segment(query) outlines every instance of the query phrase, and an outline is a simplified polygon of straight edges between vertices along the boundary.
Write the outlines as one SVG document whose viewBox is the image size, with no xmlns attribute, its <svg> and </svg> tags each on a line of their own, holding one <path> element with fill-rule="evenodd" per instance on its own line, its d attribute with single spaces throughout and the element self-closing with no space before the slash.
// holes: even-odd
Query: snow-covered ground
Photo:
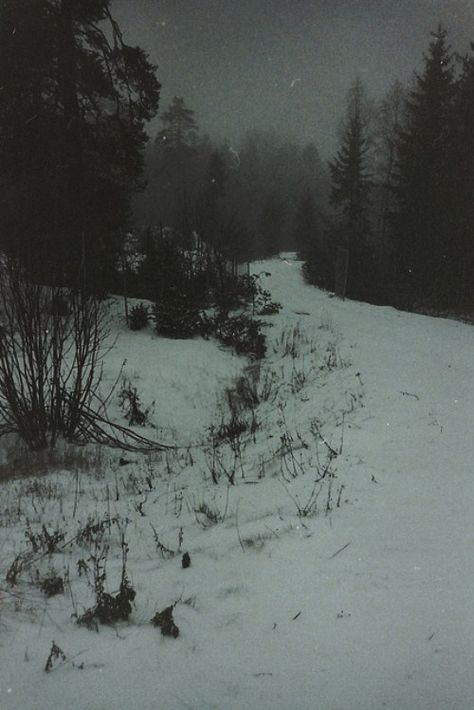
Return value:
<svg viewBox="0 0 474 710">
<path fill-rule="evenodd" d="M 216 709 L 322 709 L 464 710 L 473 707 L 474 605 L 474 436 L 474 328 L 465 324 L 335 299 L 303 283 L 299 264 L 290 258 L 255 264 L 255 272 L 269 271 L 262 283 L 284 307 L 279 315 L 266 318 L 269 349 L 260 371 L 246 370 L 249 362 L 212 342 L 160 340 L 150 332 L 129 333 L 116 317 L 118 338 L 107 364 L 110 382 L 126 357 L 125 373 L 150 413 L 148 435 L 179 443 L 179 452 L 147 459 L 127 453 L 128 465 L 119 466 L 119 454 L 101 458 L 89 473 L 81 470 L 0 482 L 0 706 L 1 710 Z M 137 594 L 129 620 L 92 631 L 74 623 L 94 603 L 92 557 L 107 552 L 106 590 L 115 594 L 120 584 L 123 534 L 128 545 L 127 574 Z M 254 384 L 261 404 L 239 413 L 246 422 L 259 424 L 233 444 L 209 445 L 209 428 L 228 422 L 224 393 L 241 374 Z M 54 554 L 34 553 L 26 535 L 38 540 L 43 522 L 50 534 L 56 530 L 65 535 Z M 149 620 L 171 604 L 179 638 L 165 637 Z M 53 572 L 65 579 L 65 593 L 46 598 L 37 583 Z M 32 554 L 12 587 L 4 580 L 16 555 Z M 43 671 L 54 640 L 66 657 L 53 659 L 51 672 Z M 191 567 L 182 568 L 182 553 L 190 554 Z"/>
</svg>

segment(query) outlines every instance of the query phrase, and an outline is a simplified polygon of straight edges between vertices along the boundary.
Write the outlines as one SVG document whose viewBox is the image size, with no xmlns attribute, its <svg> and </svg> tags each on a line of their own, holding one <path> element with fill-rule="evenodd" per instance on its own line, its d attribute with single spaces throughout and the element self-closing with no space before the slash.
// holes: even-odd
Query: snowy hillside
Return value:
<svg viewBox="0 0 474 710">
<path fill-rule="evenodd" d="M 464 710 L 472 706 L 474 638 L 474 502 L 472 421 L 474 412 L 474 330 L 471 326 L 333 298 L 303 283 L 299 264 L 290 257 L 253 264 L 255 272 L 269 271 L 262 283 L 284 307 L 278 315 L 265 318 L 268 352 L 260 367 L 209 340 L 177 341 L 158 338 L 151 332 L 130 333 L 116 314 L 117 340 L 107 362 L 107 379 L 112 382 L 125 358 L 124 373 L 149 412 L 146 435 L 179 445 L 177 450 L 147 458 L 129 454 L 121 466 L 118 453 L 99 456 L 90 448 L 90 470 L 78 466 L 36 477 L 0 481 L 0 707 L 4 710 L 94 710 L 157 709 L 362 710 Z M 94 606 L 98 575 L 103 574 L 104 591 L 115 596 L 121 584 L 124 558 L 127 582 L 135 592 L 130 619 L 111 624 L 77 623 Z M 150 620 L 169 607 L 180 635 L 164 635 Z M 63 580 L 63 592 L 47 597 L 48 582 Z M 115 417 L 124 416 L 116 400 L 110 404 Z"/>
</svg>

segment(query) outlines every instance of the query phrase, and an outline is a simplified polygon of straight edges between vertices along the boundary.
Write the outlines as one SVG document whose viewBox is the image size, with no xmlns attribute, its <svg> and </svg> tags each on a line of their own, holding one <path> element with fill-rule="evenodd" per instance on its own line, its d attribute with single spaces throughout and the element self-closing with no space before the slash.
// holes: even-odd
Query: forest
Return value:
<svg viewBox="0 0 474 710">
<path fill-rule="evenodd" d="M 183 97 L 175 96 L 169 106 L 160 106 L 159 68 L 152 66 L 142 48 L 128 46 L 107 2 L 40 2 L 6 2 L 1 21 L 1 191 L 0 238 L 4 254 L 21 262 L 35 278 L 72 284 L 79 277 L 96 291 L 174 301 L 194 278 L 217 291 L 237 273 L 237 265 L 284 251 L 298 251 L 307 281 L 346 297 L 404 308 L 470 313 L 473 299 L 473 221 L 474 161 L 465 158 L 474 153 L 474 61 L 472 52 L 462 56 L 449 47 L 447 33 L 441 25 L 431 34 L 421 69 L 407 87 L 396 81 L 382 101 L 372 101 L 362 80 L 356 76 L 346 98 L 346 112 L 340 119 L 338 152 L 325 164 L 315 142 L 304 143 L 271 130 L 247 128 L 238 144 L 218 143 L 199 129 L 198 117 Z M 161 127 L 154 136 L 147 133 L 147 123 L 158 115 Z"/>
</svg>

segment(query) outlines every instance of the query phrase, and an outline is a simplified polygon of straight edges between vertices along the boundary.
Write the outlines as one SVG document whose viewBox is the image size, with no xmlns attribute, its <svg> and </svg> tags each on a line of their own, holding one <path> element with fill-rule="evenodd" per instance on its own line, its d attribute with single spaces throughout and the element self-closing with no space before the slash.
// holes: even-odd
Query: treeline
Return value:
<svg viewBox="0 0 474 710">
<path fill-rule="evenodd" d="M 380 104 L 371 103 L 361 80 L 356 80 L 348 96 L 346 116 L 343 123 L 340 148 L 330 165 L 331 177 L 330 200 L 333 209 L 330 228 L 313 240 L 310 229 L 301 251 L 305 263 L 305 273 L 309 281 L 330 289 L 335 288 L 353 298 L 408 308 L 433 308 L 441 310 L 472 311 L 474 304 L 474 53 L 463 56 L 452 52 L 447 43 L 447 32 L 440 26 L 432 36 L 421 73 L 416 73 L 411 86 L 394 85 Z"/>
<path fill-rule="evenodd" d="M 224 271 L 236 271 L 236 264 L 296 247 L 300 204 L 309 195 L 320 211 L 327 197 L 327 171 L 314 144 L 299 145 L 270 131 L 249 131 L 238 145 L 217 144 L 201 133 L 193 111 L 178 96 L 161 113 L 161 130 L 150 140 L 145 126 L 158 112 L 160 87 L 154 67 L 142 49 L 128 45 L 111 11 L 111 0 L 4 0 L 0 22 L 0 249 L 21 261 L 35 280 L 71 283 L 79 278 L 91 288 L 105 292 L 124 289 L 124 263 L 128 271 L 128 290 L 138 281 L 130 267 L 130 244 L 136 245 L 138 262 L 145 257 L 148 266 L 160 261 L 159 272 L 173 259 L 183 263 L 191 249 L 199 253 L 199 272 L 212 262 L 210 279 L 222 278 Z M 166 233 L 166 240 L 155 237 Z"/>
<path fill-rule="evenodd" d="M 371 102 L 360 79 L 350 88 L 337 156 L 325 167 L 314 143 L 300 144 L 270 131 L 249 130 L 237 144 L 217 144 L 201 133 L 193 110 L 178 96 L 160 113 L 161 128 L 150 141 L 145 128 L 158 111 L 160 84 L 144 50 L 128 45 L 110 10 L 111 0 L 4 0 L 0 22 L 0 247 L 4 253 L 21 261 L 33 279 L 70 284 L 79 279 L 94 291 L 124 291 L 139 297 L 158 296 L 163 284 L 180 279 L 192 295 L 196 290 L 184 278 L 190 274 L 221 295 L 237 273 L 237 264 L 285 250 L 298 250 L 305 262 L 305 275 L 311 282 L 350 297 L 409 308 L 473 309 L 474 299 L 474 52 L 461 56 L 448 48 L 446 31 L 439 26 L 424 57 L 424 66 L 408 88 L 396 83 L 380 104 Z"/>
<path fill-rule="evenodd" d="M 160 116 L 162 127 L 146 150 L 146 190 L 136 198 L 134 219 L 138 225 L 166 225 L 182 236 L 193 234 L 222 251 L 230 260 L 247 261 L 255 257 L 270 256 L 286 249 L 296 249 L 297 217 L 300 203 L 309 192 L 321 213 L 327 198 L 327 170 L 314 143 L 300 144 L 285 139 L 272 130 L 249 130 L 237 144 L 215 144 L 207 134 L 201 134 L 193 109 L 188 108 L 183 98 L 175 97 L 170 105 Z"/>
</svg>

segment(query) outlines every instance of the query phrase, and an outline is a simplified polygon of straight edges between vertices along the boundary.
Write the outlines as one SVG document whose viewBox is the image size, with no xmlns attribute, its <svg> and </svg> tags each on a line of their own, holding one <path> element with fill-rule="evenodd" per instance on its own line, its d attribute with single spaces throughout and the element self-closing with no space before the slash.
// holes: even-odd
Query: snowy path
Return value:
<svg viewBox="0 0 474 710">
<path fill-rule="evenodd" d="M 172 488 L 156 492 L 156 507 L 148 500 L 143 518 L 124 497 L 134 520 L 130 528 L 130 574 L 138 595 L 130 623 L 92 633 L 71 623 L 71 600 L 67 597 L 54 597 L 40 617 L 26 604 L 17 615 L 5 616 L 5 627 L 0 629 L 0 710 L 139 710 L 374 710 L 467 710 L 474 707 L 474 435 L 474 327 L 331 298 L 304 283 L 296 262 L 276 260 L 255 265 L 255 270 L 272 272 L 262 283 L 285 308 L 273 321 L 279 327 L 299 322 L 310 331 L 321 326 L 340 333 L 342 346 L 353 364 L 325 386 L 307 388 L 314 400 L 291 402 L 288 409 L 301 417 L 318 407 L 335 384 L 362 380 L 365 404 L 348 417 L 341 474 L 348 500 L 330 515 L 299 519 L 279 480 L 269 474 L 257 485 L 231 487 L 228 519 L 203 531 L 192 515 L 177 518 L 163 500 L 177 501 Z M 210 414 L 199 410 L 196 403 L 213 404 L 216 388 L 204 364 L 213 357 L 220 382 L 239 371 L 237 359 L 221 351 L 213 354 L 213 343 L 157 341 L 150 335 L 141 340 L 140 361 L 129 374 L 150 398 L 165 392 L 167 412 L 174 427 L 184 420 L 186 433 L 195 433 Z M 149 523 L 153 522 L 165 542 L 173 546 L 181 525 L 193 565 L 184 572 L 177 558 L 163 560 L 156 551 Z M 164 638 L 148 623 L 155 611 L 182 597 L 174 613 L 181 632 L 178 640 Z M 65 662 L 48 675 L 43 669 L 52 638 L 84 669 Z M 242 537 L 252 530 L 267 534 L 263 544 L 242 551 L 238 536 L 237 508 Z M 193 469 L 188 479 L 187 500 L 202 500 L 202 476 Z M 225 495 L 225 487 L 208 485 L 207 496 Z M 74 500 L 71 494 L 60 506 L 65 517 Z M 24 545 L 24 527 L 17 527 L 18 546 Z M 40 594 L 28 586 L 32 608 Z M 92 513 L 99 514 L 100 494 L 93 502 Z M 279 441 L 279 429 L 274 429 L 272 441 Z M 99 495 L 104 482 L 93 482 Z"/>
<path fill-rule="evenodd" d="M 315 320 L 329 316 L 341 331 L 345 340 L 353 343 L 353 363 L 361 372 L 366 388 L 366 419 L 361 411 L 361 429 L 346 440 L 346 446 L 361 457 L 361 470 L 378 481 L 362 493 L 354 508 L 343 511 L 334 525 L 336 529 L 347 526 L 347 537 L 352 545 L 330 564 L 332 572 L 339 575 L 344 603 L 352 613 L 346 640 L 330 653 L 332 670 L 328 688 L 333 690 L 318 707 L 468 708 L 474 706 L 474 682 L 471 669 L 474 653 L 474 328 L 458 323 L 331 299 L 317 292 L 311 300 L 299 274 L 295 276 L 296 264 L 275 261 L 270 286 L 274 295 L 295 311 L 309 311 Z"/>
</svg>

